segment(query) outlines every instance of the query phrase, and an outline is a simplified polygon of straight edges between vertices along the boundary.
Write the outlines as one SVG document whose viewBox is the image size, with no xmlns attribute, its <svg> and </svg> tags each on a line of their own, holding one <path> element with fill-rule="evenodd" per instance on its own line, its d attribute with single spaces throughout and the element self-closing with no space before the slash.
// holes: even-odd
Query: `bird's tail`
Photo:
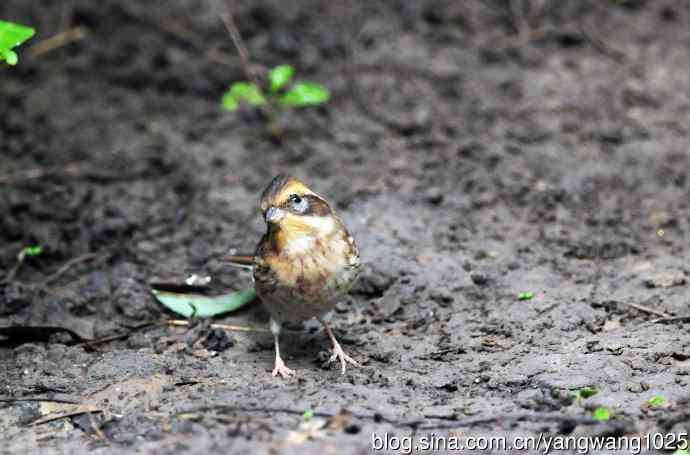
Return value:
<svg viewBox="0 0 690 455">
<path fill-rule="evenodd" d="M 253 255 L 239 254 L 232 254 L 220 258 L 220 261 L 225 262 L 233 266 L 246 269 L 252 269 L 254 265 L 254 259 Z"/>
</svg>

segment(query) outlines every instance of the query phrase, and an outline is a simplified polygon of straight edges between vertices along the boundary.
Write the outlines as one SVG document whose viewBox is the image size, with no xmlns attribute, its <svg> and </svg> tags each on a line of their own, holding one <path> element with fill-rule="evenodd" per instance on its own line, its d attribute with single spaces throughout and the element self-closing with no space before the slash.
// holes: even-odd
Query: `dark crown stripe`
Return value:
<svg viewBox="0 0 690 455">
<path fill-rule="evenodd" d="M 280 192 L 288 183 L 291 179 L 293 178 L 287 175 L 281 174 L 274 178 L 268 186 L 264 191 L 261 196 L 261 201 L 268 201 L 273 200 L 277 197 Z"/>
</svg>

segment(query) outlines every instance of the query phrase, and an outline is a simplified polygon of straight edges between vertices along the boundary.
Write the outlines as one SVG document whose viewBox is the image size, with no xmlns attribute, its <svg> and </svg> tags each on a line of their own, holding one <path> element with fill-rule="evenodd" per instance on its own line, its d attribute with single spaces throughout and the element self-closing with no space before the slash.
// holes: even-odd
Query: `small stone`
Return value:
<svg viewBox="0 0 690 455">
<path fill-rule="evenodd" d="M 459 388 L 458 384 L 454 381 L 446 383 L 437 386 L 438 389 L 443 390 L 447 392 L 455 392 L 459 390 Z"/>
<path fill-rule="evenodd" d="M 601 330 L 605 332 L 617 330 L 621 327 L 621 324 L 619 320 L 606 320 Z"/>
<path fill-rule="evenodd" d="M 585 343 L 586 352 L 590 353 L 603 351 L 603 348 L 599 345 L 599 341 L 597 340 L 592 340 Z"/>
<path fill-rule="evenodd" d="M 606 346 L 606 350 L 610 352 L 610 353 L 614 355 L 618 355 L 622 354 L 624 348 L 623 345 L 617 343 L 613 343 Z"/>
<path fill-rule="evenodd" d="M 685 285 L 687 282 L 685 275 L 679 271 L 666 271 L 664 272 L 659 272 L 645 279 L 645 285 L 650 288 L 669 288 L 669 287 Z"/>
<path fill-rule="evenodd" d="M 625 386 L 626 390 L 632 393 L 639 393 L 643 392 L 643 389 L 640 383 L 630 383 Z"/>
<path fill-rule="evenodd" d="M 231 347 L 235 345 L 235 340 L 230 336 L 223 330 L 215 329 L 211 329 L 206 338 L 202 343 L 205 348 L 210 351 L 222 352 Z"/>
<path fill-rule="evenodd" d="M 337 302 L 334 308 L 334 312 L 342 314 L 346 313 L 350 311 L 349 305 L 345 302 Z"/>
<path fill-rule="evenodd" d="M 365 270 L 360 278 L 355 284 L 353 291 L 354 293 L 364 295 L 371 298 L 382 297 L 391 285 L 393 281 L 392 277 L 386 273 L 381 271 L 372 269 L 368 270 Z"/>
<path fill-rule="evenodd" d="M 393 358 L 394 354 L 394 351 L 385 351 L 381 352 L 375 352 L 371 354 L 371 358 L 379 362 L 384 363 L 390 363 Z"/>
<path fill-rule="evenodd" d="M 445 307 L 449 306 L 454 300 L 453 295 L 449 291 L 445 290 L 437 290 L 431 292 L 430 297 L 433 301 L 439 304 L 440 306 Z"/>
<path fill-rule="evenodd" d="M 439 205 L 443 202 L 444 198 L 444 194 L 442 189 L 438 187 L 431 187 L 426 190 L 424 198 L 425 197 L 426 202 L 427 202 L 433 205 Z"/>
<path fill-rule="evenodd" d="M 481 286 L 486 285 L 489 279 L 489 278 L 487 274 L 481 271 L 475 270 L 471 272 L 470 273 L 470 277 L 474 284 Z"/>
</svg>

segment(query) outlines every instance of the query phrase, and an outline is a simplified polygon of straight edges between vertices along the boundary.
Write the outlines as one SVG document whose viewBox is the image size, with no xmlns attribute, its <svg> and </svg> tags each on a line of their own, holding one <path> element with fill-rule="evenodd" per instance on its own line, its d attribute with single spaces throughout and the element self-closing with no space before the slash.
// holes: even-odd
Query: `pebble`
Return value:
<svg viewBox="0 0 690 455">
<path fill-rule="evenodd" d="M 470 277 L 474 284 L 481 286 L 486 285 L 489 279 L 489 278 L 487 274 L 481 271 L 475 270 L 471 272 L 470 273 Z"/>
<path fill-rule="evenodd" d="M 664 272 L 659 272 L 649 277 L 644 280 L 646 286 L 650 288 L 669 288 L 669 287 L 685 285 L 687 282 L 685 275 L 679 271 L 668 271 Z"/>
</svg>

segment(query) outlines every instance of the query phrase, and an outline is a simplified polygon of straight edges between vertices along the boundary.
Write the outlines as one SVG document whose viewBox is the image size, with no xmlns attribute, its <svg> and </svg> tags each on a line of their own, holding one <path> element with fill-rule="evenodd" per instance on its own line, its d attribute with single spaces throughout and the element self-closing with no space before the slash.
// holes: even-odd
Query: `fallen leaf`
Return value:
<svg viewBox="0 0 690 455">
<path fill-rule="evenodd" d="M 253 288 L 244 291 L 214 296 L 208 296 L 197 294 L 189 294 L 177 293 L 153 289 L 152 291 L 157 300 L 172 311 L 188 318 L 194 317 L 201 318 L 208 318 L 221 314 L 237 310 L 256 298 L 256 293 Z"/>
</svg>

